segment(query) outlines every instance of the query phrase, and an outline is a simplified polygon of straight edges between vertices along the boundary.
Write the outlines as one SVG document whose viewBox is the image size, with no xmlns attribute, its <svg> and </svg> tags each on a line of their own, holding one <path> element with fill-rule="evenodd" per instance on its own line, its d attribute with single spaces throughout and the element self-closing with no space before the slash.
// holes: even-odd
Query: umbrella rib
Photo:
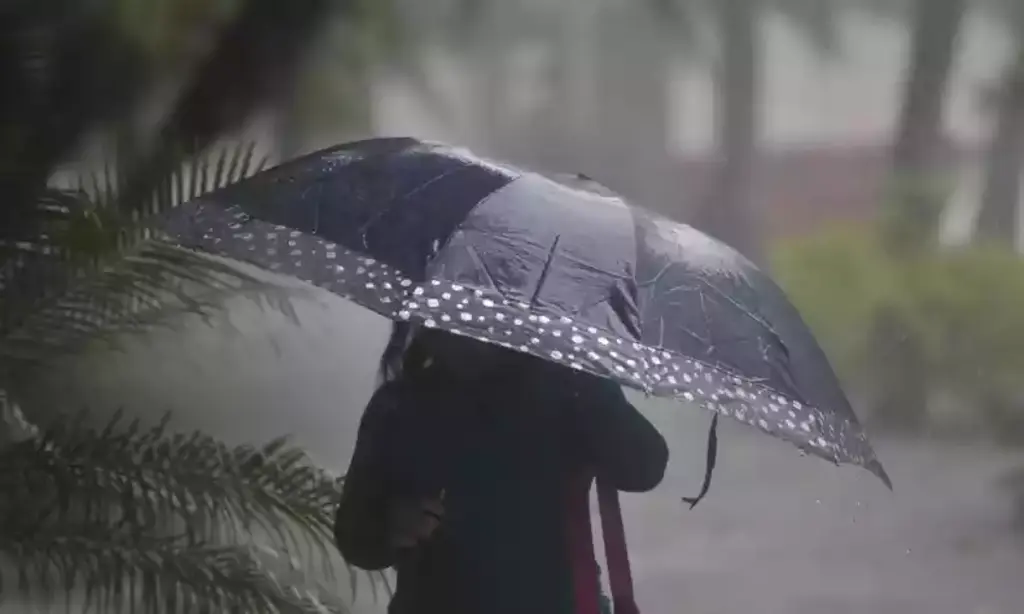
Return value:
<svg viewBox="0 0 1024 614">
<path fill-rule="evenodd" d="M 469 167 L 462 167 L 458 168 L 450 169 L 440 173 L 407 192 L 398 198 L 388 201 L 384 207 L 360 227 L 360 233 L 364 248 L 369 249 L 367 238 L 369 229 L 386 215 L 399 203 L 407 199 L 430 186 L 434 183 L 451 175 L 464 170 Z"/>
<path fill-rule="evenodd" d="M 707 280 L 703 280 L 706 288 L 734 306 L 742 313 L 764 327 L 774 335 L 778 336 L 770 324 L 760 314 L 756 314 L 746 308 L 736 300 L 715 286 Z"/>
<path fill-rule="evenodd" d="M 772 325 L 772 324 L 758 314 L 755 314 L 743 307 L 740 303 L 717 288 L 710 284 L 706 284 L 710 289 L 750 318 L 762 326 L 776 341 L 788 359 L 790 354 L 789 349 L 782 338 Z"/>
<path fill-rule="evenodd" d="M 671 263 L 665 263 L 659 272 L 646 281 L 641 282 L 637 281 L 637 288 L 644 288 L 650 286 L 656 286 L 664 275 L 671 269 L 672 265 Z"/>
<path fill-rule="evenodd" d="M 549 251 L 536 286 L 534 291 L 530 299 L 529 304 L 531 308 L 536 306 L 537 300 L 546 280 L 562 235 L 556 235 Z"/>
<path fill-rule="evenodd" d="M 321 198 L 317 201 L 317 206 L 315 206 L 313 211 L 314 217 L 312 227 L 312 233 L 316 235 L 319 231 L 321 214 L 321 210 L 325 203 L 325 199 Z"/>
<path fill-rule="evenodd" d="M 494 277 L 489 268 L 483 260 L 474 246 L 470 245 L 467 248 L 467 252 L 474 261 L 478 267 L 478 269 L 487 279 L 492 289 L 499 294 L 503 295 L 498 286 Z"/>
</svg>

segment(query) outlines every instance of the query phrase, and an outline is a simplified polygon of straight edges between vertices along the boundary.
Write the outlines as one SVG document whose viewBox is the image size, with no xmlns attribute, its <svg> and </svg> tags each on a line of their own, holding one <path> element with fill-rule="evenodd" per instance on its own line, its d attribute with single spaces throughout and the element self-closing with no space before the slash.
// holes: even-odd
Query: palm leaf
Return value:
<svg viewBox="0 0 1024 614">
<path fill-rule="evenodd" d="M 31 533 L 34 527 L 51 523 L 79 522 L 91 525 L 105 523 L 150 535 L 174 527 L 175 536 L 191 543 L 244 540 L 259 526 L 278 543 L 292 547 L 316 547 L 331 540 L 332 508 L 339 493 L 339 480 L 310 464 L 305 454 L 279 439 L 262 446 L 229 446 L 201 432 L 184 435 L 167 432 L 167 418 L 154 428 L 142 429 L 137 421 L 126 424 L 119 413 L 103 430 L 86 427 L 87 413 L 48 428 L 39 436 L 0 451 L 0 463 L 5 473 L 4 489 L 14 497 L 26 496 L 6 511 L 4 526 Z M 85 508 L 71 504 L 86 502 Z"/>
<path fill-rule="evenodd" d="M 141 70 L 128 70 L 121 61 L 142 55 L 110 23 L 108 12 L 116 1 L 16 0 L 0 6 L 0 84 L 0 193 L 4 198 L 0 240 L 0 395 L 4 411 L 0 471 L 5 497 L 0 503 L 0 551 L 13 559 L 26 589 L 53 581 L 65 595 L 85 587 L 91 602 L 161 604 L 167 611 L 341 611 L 323 604 L 294 577 L 285 581 L 262 550 L 232 541 L 246 527 L 262 527 L 274 553 L 298 543 L 324 545 L 326 482 L 281 443 L 258 449 L 229 449 L 206 437 L 178 438 L 136 428 L 94 432 L 77 423 L 39 435 L 8 396 L 15 378 L 53 358 L 120 332 L 146 330 L 180 312 L 206 313 L 229 295 L 268 287 L 225 263 L 160 244 L 147 229 L 156 215 L 212 188 L 230 183 L 254 169 L 252 148 L 209 154 L 212 144 L 243 127 L 254 113 L 279 103 L 311 35 L 332 3 L 327 0 L 291 3 L 274 0 L 245 0 L 153 135 L 142 134 L 129 118 L 151 81 Z M 109 164 L 70 185 L 55 185 L 53 175 L 81 146 L 86 136 L 113 130 L 118 146 Z M 274 475 L 288 475 L 289 482 L 275 481 Z"/>
<path fill-rule="evenodd" d="M 342 606 L 327 600 L 329 594 L 306 581 L 309 561 L 319 559 L 326 577 L 332 577 L 331 523 L 342 480 L 313 466 L 302 452 L 277 439 L 265 445 L 231 447 L 199 432 L 186 435 L 168 433 L 166 420 L 153 429 L 142 429 L 137 422 L 125 425 L 118 415 L 104 430 L 87 428 L 82 414 L 77 420 L 65 421 L 34 437 L 0 448 L 0 486 L 6 494 L 0 508 L 0 554 L 12 559 L 19 571 L 17 584 L 22 592 L 51 594 L 55 589 L 66 593 L 83 588 L 90 603 L 118 606 L 136 592 L 148 612 L 152 604 L 197 603 L 216 609 L 238 607 L 248 612 L 340 612 Z M 282 552 L 307 552 L 305 560 L 284 556 Z M 265 535 L 264 546 L 251 543 L 254 533 Z"/>
<path fill-rule="evenodd" d="M 5 358 L 24 356 L 29 361 L 4 360 L 0 383 L 41 357 L 82 345 L 91 336 L 110 331 L 117 320 L 137 326 L 148 319 L 141 314 L 167 313 L 168 298 L 199 314 L 212 302 L 198 303 L 175 282 L 188 282 L 220 297 L 261 286 L 255 280 L 212 260 L 150 246 L 144 223 L 153 215 L 206 191 L 201 188 L 222 186 L 251 171 L 251 146 L 216 159 L 212 182 L 206 182 L 209 159 L 202 155 L 217 138 L 241 126 L 251 114 L 276 101 L 285 78 L 299 60 L 308 35 L 332 3 L 319 0 L 284 6 L 273 0 L 246 0 L 163 122 L 155 139 L 144 138 L 134 130 L 114 130 L 118 145 L 114 162 L 74 189 L 57 190 L 48 184 L 54 170 L 80 142 L 84 134 L 102 126 L 108 118 L 118 118 L 122 128 L 133 123 L 123 118 L 137 98 L 107 88 L 92 94 L 88 75 L 115 75 L 133 83 L 129 93 L 141 91 L 144 81 L 119 71 L 110 54 L 79 52 L 93 44 L 106 50 L 106 38 L 121 40 L 116 32 L 99 37 L 112 5 L 108 2 L 88 3 L 89 11 L 70 0 L 52 0 L 40 8 L 24 0 L 3 7 L 4 44 L 0 49 L 0 65 L 14 69 L 15 79 L 5 74 L 5 84 L 25 87 L 6 90 L 23 93 L 29 104 L 11 103 L 12 95 L 3 96 L 0 118 L 5 219 L 0 235 L 0 345 Z M 183 160 L 199 160 L 190 175 Z M 28 351 L 34 339 L 40 352 Z"/>
<path fill-rule="evenodd" d="M 241 546 L 219 546 L 190 544 L 179 539 L 141 536 L 125 531 L 111 532 L 110 527 L 70 524 L 47 532 L 32 540 L 0 543 L 0 548 L 20 565 L 18 588 L 24 595 L 50 597 L 63 591 L 68 595 L 65 599 L 70 606 L 71 591 L 82 588 L 85 605 L 111 612 L 154 612 L 237 611 L 272 614 L 343 613 L 348 609 L 335 597 L 284 579 L 264 567 L 257 550 Z"/>
<path fill-rule="evenodd" d="M 150 225 L 125 219 L 117 210 L 119 183 L 115 163 L 100 173 L 84 176 L 75 191 L 49 191 L 47 199 L 39 203 L 35 236 L 7 242 L 0 294 L 0 356 L 8 371 L 35 367 L 51 358 L 81 350 L 97 340 L 116 342 L 126 333 L 141 332 L 180 321 L 183 314 L 210 317 L 233 295 L 247 295 L 294 318 L 288 292 L 224 261 L 174 247 L 154 237 Z M 252 144 L 229 147 L 183 166 L 161 184 L 151 202 L 140 208 L 150 224 L 162 212 L 242 178 L 263 167 L 263 163 L 254 161 Z"/>
</svg>

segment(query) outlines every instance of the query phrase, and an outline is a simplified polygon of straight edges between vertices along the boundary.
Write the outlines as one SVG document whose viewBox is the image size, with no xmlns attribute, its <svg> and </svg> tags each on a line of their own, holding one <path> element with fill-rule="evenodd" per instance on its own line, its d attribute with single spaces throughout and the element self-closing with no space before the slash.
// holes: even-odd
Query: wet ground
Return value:
<svg viewBox="0 0 1024 614">
<path fill-rule="evenodd" d="M 897 486 L 893 494 L 859 472 L 837 469 L 742 433 L 725 436 L 718 477 L 711 495 L 692 512 L 682 509 L 673 494 L 695 489 L 699 473 L 675 463 L 673 474 L 652 498 L 632 497 L 626 515 L 635 562 L 639 600 L 648 612 L 796 614 L 1014 614 L 1024 611 L 1024 546 L 1010 530 L 1010 501 L 993 485 L 1006 468 L 1024 460 L 999 454 L 987 448 L 957 447 L 932 443 L 880 442 L 881 453 Z"/>
<path fill-rule="evenodd" d="M 1012 467 L 1024 466 L 1024 456 L 988 447 L 931 442 L 877 441 L 881 457 L 893 479 L 896 491 L 891 493 L 865 471 L 835 467 L 740 426 L 723 423 L 718 470 L 709 496 L 692 512 L 678 498 L 695 494 L 702 478 L 707 414 L 669 403 L 643 403 L 672 444 L 673 458 L 668 477 L 654 494 L 627 497 L 624 506 L 640 604 L 647 614 L 1017 614 L 1024 612 L 1024 545 L 1011 530 L 1010 500 L 996 483 Z M 382 342 L 383 322 L 331 299 L 326 307 L 301 306 L 302 326 L 297 328 L 279 316 L 243 307 L 233 318 L 240 335 L 200 328 L 168 334 L 120 356 L 70 365 L 48 392 L 85 405 L 141 407 L 155 418 L 165 409 L 175 409 L 179 427 L 201 427 L 232 441 L 257 441 L 290 432 L 324 465 L 344 469 L 362 405 L 370 391 L 374 360 Z M 360 606 L 359 612 L 384 611 Z"/>
</svg>

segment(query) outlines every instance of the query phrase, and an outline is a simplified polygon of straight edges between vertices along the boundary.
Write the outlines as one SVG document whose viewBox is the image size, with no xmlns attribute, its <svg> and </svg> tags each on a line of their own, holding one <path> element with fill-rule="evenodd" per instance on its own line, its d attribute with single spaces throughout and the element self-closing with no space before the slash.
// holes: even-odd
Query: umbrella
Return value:
<svg viewBox="0 0 1024 614">
<path fill-rule="evenodd" d="M 692 228 L 628 204 L 623 198 L 583 176 L 548 176 L 477 156 L 465 149 L 408 138 L 377 138 L 333 147 L 287 162 L 179 208 L 165 227 L 180 244 L 248 262 L 316 284 L 396 321 L 407 321 L 496 344 L 616 381 L 654 395 L 678 398 L 755 427 L 830 461 L 859 464 L 890 483 L 821 349 L 794 308 L 774 282 L 736 251 Z"/>
</svg>

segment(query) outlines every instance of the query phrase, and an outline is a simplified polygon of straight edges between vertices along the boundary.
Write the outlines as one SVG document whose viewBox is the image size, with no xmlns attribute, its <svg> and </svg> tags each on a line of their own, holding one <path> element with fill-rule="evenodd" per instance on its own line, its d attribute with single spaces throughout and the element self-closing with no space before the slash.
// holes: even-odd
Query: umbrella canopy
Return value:
<svg viewBox="0 0 1024 614">
<path fill-rule="evenodd" d="M 387 317 L 466 335 L 608 378 L 655 395 L 678 398 L 761 429 L 828 460 L 860 464 L 889 482 L 820 347 L 779 287 L 738 252 L 692 228 L 633 206 L 602 186 L 581 176 L 550 177 L 479 157 L 464 149 L 407 138 L 381 138 L 340 145 L 283 164 L 177 209 L 166 229 L 183 245 L 248 262 L 312 282 Z"/>
</svg>

